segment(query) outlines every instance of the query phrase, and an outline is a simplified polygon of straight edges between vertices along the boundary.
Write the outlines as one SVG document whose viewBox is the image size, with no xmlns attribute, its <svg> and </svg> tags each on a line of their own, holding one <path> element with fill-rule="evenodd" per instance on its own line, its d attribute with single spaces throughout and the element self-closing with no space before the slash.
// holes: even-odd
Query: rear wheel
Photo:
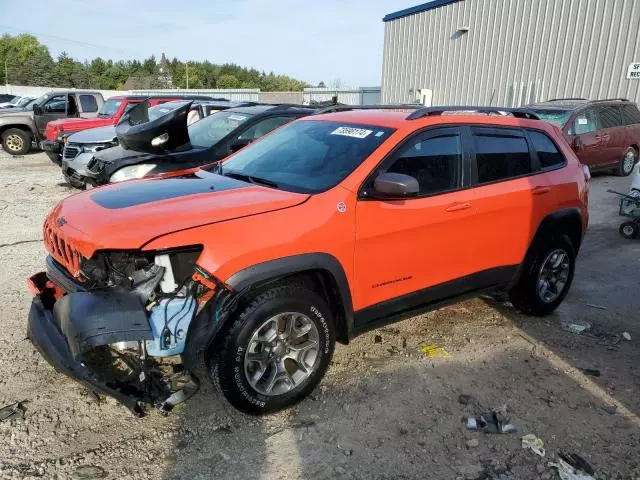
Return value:
<svg viewBox="0 0 640 480">
<path fill-rule="evenodd" d="M 632 221 L 628 221 L 621 224 L 619 230 L 620 235 L 628 239 L 633 239 L 637 238 L 640 234 L 640 225 L 636 222 Z"/>
<path fill-rule="evenodd" d="M 331 311 L 321 296 L 303 285 L 289 283 L 269 288 L 256 296 L 235 316 L 228 328 L 221 332 L 209 355 L 209 366 L 210 374 L 215 385 L 233 406 L 247 413 L 260 414 L 278 411 L 293 405 L 308 395 L 322 378 L 330 361 L 335 343 L 335 332 Z"/>
<path fill-rule="evenodd" d="M 617 172 L 618 176 L 627 176 L 631 174 L 635 165 L 638 160 L 638 153 L 633 147 L 629 147 L 624 153 L 620 160 Z"/>
<path fill-rule="evenodd" d="M 524 265 L 525 270 L 518 282 L 509 293 L 510 299 L 514 306 L 524 313 L 539 316 L 545 316 L 554 311 L 564 299 L 570 287 L 573 278 L 575 267 L 575 251 L 567 235 L 560 235 L 548 241 L 543 247 L 538 249 L 535 255 L 528 265 Z"/>
<path fill-rule="evenodd" d="M 8 153 L 12 155 L 22 155 L 27 153 L 31 147 L 31 138 L 29 134 L 21 129 L 12 128 L 5 131 L 2 135 L 2 148 Z"/>
</svg>

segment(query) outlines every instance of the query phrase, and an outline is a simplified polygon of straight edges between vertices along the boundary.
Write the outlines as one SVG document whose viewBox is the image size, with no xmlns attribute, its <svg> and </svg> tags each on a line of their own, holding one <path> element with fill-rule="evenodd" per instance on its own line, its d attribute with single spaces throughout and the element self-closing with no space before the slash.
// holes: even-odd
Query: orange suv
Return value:
<svg viewBox="0 0 640 480">
<path fill-rule="evenodd" d="M 588 168 L 581 166 L 558 128 L 540 120 L 529 110 L 477 107 L 395 108 L 331 107 L 336 111 L 305 117 L 279 129 L 214 166 L 172 178 L 131 181 L 78 194 L 61 201 L 45 220 L 44 237 L 48 253 L 47 270 L 28 279 L 35 296 L 29 316 L 28 337 L 57 370 L 117 399 L 139 415 L 151 403 L 165 412 L 197 391 L 196 369 L 203 363 L 216 386 L 237 409 L 252 413 L 272 412 L 294 404 L 312 391 L 328 367 L 336 341 L 345 343 L 362 332 L 481 292 L 508 291 L 514 306 L 532 315 L 549 315 L 567 295 L 574 273 L 576 255 L 587 227 Z M 180 364 L 163 362 L 164 357 L 176 357 Z"/>
</svg>

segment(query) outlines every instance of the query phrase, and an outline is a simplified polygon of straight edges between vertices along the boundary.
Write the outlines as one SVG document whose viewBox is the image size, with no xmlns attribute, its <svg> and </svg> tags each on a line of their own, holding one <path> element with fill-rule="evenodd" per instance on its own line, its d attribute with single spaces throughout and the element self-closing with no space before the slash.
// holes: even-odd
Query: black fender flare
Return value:
<svg viewBox="0 0 640 480">
<path fill-rule="evenodd" d="M 340 341 L 346 344 L 353 335 L 354 321 L 354 315 L 351 291 L 344 269 L 338 259 L 331 254 L 319 252 L 289 256 L 260 263 L 239 271 L 231 276 L 225 283 L 236 291 L 244 291 L 253 287 L 285 277 L 309 271 L 322 271 L 327 273 L 331 278 L 341 305 L 332 305 L 339 313 L 344 323 L 343 335 L 339 336 Z M 340 331 L 340 325 L 336 326 Z"/>
<path fill-rule="evenodd" d="M 523 260 L 510 286 L 514 286 L 532 263 L 540 246 L 544 241 L 560 231 L 567 235 L 570 239 L 575 249 L 575 253 L 577 254 L 581 245 L 584 234 L 583 228 L 582 215 L 580 209 L 574 207 L 561 209 L 548 214 L 540 223 L 535 233 Z"/>
</svg>

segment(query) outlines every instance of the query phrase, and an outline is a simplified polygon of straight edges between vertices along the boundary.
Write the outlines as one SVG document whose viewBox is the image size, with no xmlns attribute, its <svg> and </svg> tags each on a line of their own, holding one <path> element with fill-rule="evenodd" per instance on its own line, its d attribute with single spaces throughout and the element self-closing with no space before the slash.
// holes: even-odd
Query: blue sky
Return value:
<svg viewBox="0 0 640 480">
<path fill-rule="evenodd" d="M 97 57 L 119 59 L 142 59 L 154 53 L 158 59 L 163 51 L 170 58 L 175 56 L 183 60 L 208 60 L 215 63 L 233 62 L 245 66 L 288 75 L 313 83 L 324 81 L 328 84 L 338 78 L 351 87 L 380 85 L 383 39 L 383 15 L 422 2 L 407 0 L 323 0 L 319 1 L 283 0 L 228 0 L 223 2 L 215 0 L 29 0 L 0 0 L 0 33 L 16 34 L 25 31 L 35 35 L 48 46 L 53 57 L 64 51 L 81 60 Z"/>
</svg>

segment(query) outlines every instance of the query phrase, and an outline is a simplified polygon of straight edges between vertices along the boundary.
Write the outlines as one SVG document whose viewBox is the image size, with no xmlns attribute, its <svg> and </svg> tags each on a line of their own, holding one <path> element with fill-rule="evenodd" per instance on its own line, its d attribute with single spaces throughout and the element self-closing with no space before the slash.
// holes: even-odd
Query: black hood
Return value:
<svg viewBox="0 0 640 480">
<path fill-rule="evenodd" d="M 156 154 L 190 146 L 190 141 L 187 126 L 187 116 L 193 103 L 190 102 L 156 119 L 151 121 L 148 114 L 149 102 L 147 100 L 135 106 L 122 116 L 116 127 L 116 134 L 120 144 L 124 150 L 131 150 Z M 163 135 L 167 134 L 168 138 L 157 145 L 153 145 L 152 141 Z"/>
</svg>

